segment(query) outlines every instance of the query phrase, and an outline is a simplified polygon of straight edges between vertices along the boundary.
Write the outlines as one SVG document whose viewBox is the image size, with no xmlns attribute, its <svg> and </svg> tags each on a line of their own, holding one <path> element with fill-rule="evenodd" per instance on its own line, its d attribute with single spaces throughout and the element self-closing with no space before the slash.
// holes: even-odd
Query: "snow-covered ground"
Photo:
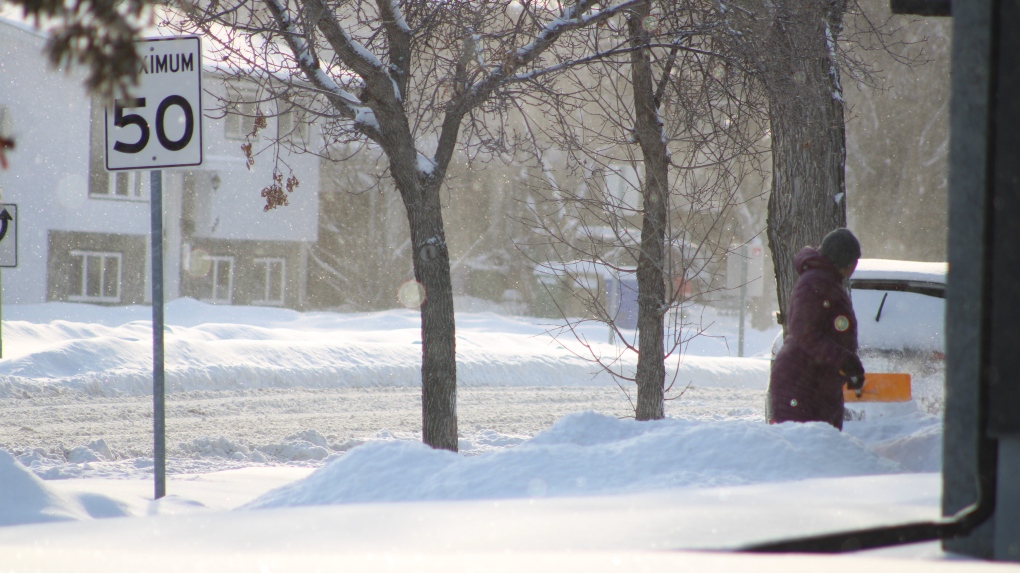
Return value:
<svg viewBox="0 0 1020 573">
<path fill-rule="evenodd" d="M 799 570 L 867 568 L 897 571 L 988 568 L 997 566 L 949 559 L 933 544 L 875 552 L 849 559 L 701 554 L 671 550 L 739 547 L 752 541 L 935 517 L 939 514 L 941 421 L 915 403 L 870 406 L 841 433 L 824 424 L 764 424 L 762 418 L 770 344 L 776 332 L 747 329 L 747 358 L 736 358 L 736 319 L 706 308 L 696 314 L 707 334 L 691 341 L 685 355 L 669 369 L 673 386 L 665 420 L 645 424 L 629 419 L 628 387 L 595 370 L 572 338 L 551 341 L 542 320 L 466 311 L 457 315 L 460 454 L 433 450 L 420 444 L 419 325 L 415 311 L 345 314 L 214 306 L 180 299 L 166 308 L 168 497 L 152 502 L 150 309 L 59 304 L 4 308 L 0 393 L 0 557 L 0 571 L 365 570 L 582 570 L 639 569 Z M 590 327 L 582 333 L 598 352 L 615 353 L 604 328 Z"/>
<path fill-rule="evenodd" d="M 366 440 L 389 437 L 414 439 L 421 426 L 420 377 L 420 322 L 416 311 L 405 310 L 360 314 L 302 313 L 281 309 L 214 306 L 187 299 L 171 302 L 166 309 L 166 348 L 167 424 L 170 471 L 206 471 L 262 463 L 320 463 Z M 0 445 L 45 478 L 125 474 L 137 477 L 150 471 L 152 439 L 150 309 L 53 303 L 5 309 L 4 358 L 0 363 Z M 583 358 L 586 352 L 568 333 L 555 341 L 545 332 L 554 326 L 535 319 L 503 317 L 486 311 L 458 315 L 459 419 L 465 454 L 522 442 L 571 412 L 592 410 L 623 417 L 632 411 L 630 400 L 614 379 Z M 749 332 L 747 348 L 758 348 L 758 359 L 726 358 L 736 339 L 709 335 L 695 338 L 682 358 L 673 364 L 671 397 L 669 413 L 704 419 L 761 417 L 768 365 L 763 356 L 773 333 Z M 583 332 L 595 350 L 607 355 L 618 352 L 604 328 L 588 327 Z M 725 332 L 720 323 L 736 318 L 698 314 L 700 324 Z M 630 355 L 620 362 L 625 371 L 633 371 L 635 359 Z"/>
</svg>

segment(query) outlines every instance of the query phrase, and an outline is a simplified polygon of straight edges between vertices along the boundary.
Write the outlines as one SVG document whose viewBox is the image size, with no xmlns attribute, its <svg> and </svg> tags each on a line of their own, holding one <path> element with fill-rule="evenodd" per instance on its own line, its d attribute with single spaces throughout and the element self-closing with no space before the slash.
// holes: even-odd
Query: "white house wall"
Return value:
<svg viewBox="0 0 1020 573">
<path fill-rule="evenodd" d="M 272 149 L 255 157 L 255 164 L 251 170 L 247 169 L 241 146 L 245 141 L 226 138 L 223 120 L 206 117 L 204 130 L 205 155 L 202 169 L 210 178 L 214 171 L 220 178 L 219 188 L 214 191 L 196 186 L 196 190 L 207 195 L 197 197 L 196 208 L 209 208 L 205 215 L 196 220 L 195 237 L 234 240 L 287 241 L 315 242 L 318 236 L 318 221 L 319 159 L 311 154 L 293 155 L 281 149 L 281 170 L 285 180 L 293 172 L 301 184 L 289 198 L 289 205 L 266 212 L 263 208 L 266 202 L 260 195 L 263 188 L 271 184 L 274 163 Z M 222 83 L 212 74 L 206 74 L 202 82 L 206 91 L 220 96 L 224 91 Z M 203 103 L 207 116 L 218 116 L 222 113 L 213 109 L 219 104 L 214 97 L 206 92 Z M 253 146 L 256 152 L 268 145 L 267 138 L 261 137 Z M 269 118 L 266 133 L 274 136 L 275 118 Z M 318 137 L 317 130 L 313 130 L 312 137 Z"/>
<path fill-rule="evenodd" d="M 0 269 L 4 304 L 43 303 L 47 298 L 47 262 L 50 231 L 130 235 L 146 241 L 151 229 L 149 202 L 99 198 L 89 195 L 89 167 L 91 98 L 84 91 L 80 69 L 68 73 L 51 69 L 42 52 L 46 38 L 26 25 L 0 18 L 0 106 L 5 106 L 12 130 L 17 149 L 8 153 L 9 169 L 0 170 L 0 201 L 18 205 L 18 267 Z M 177 295 L 181 257 L 181 204 L 186 183 L 192 182 L 195 195 L 195 238 L 216 240 L 277 242 L 292 245 L 316 241 L 318 233 L 319 162 L 315 155 L 283 156 L 301 183 L 286 206 L 266 213 L 260 191 L 271 182 L 272 166 L 271 153 L 257 157 L 255 166 L 249 171 L 240 147 L 242 141 L 226 138 L 215 98 L 204 93 L 203 144 L 204 165 L 174 172 L 164 170 L 165 288 L 169 299 Z M 205 90 L 223 90 L 219 78 L 207 72 L 202 78 Z M 213 174 L 220 178 L 217 190 L 212 189 Z M 285 179 L 291 173 L 284 167 Z"/>
<path fill-rule="evenodd" d="M 42 52 L 45 38 L 28 28 L 11 22 L 0 20 L 0 104 L 7 107 L 16 148 L 8 154 L 9 168 L 0 172 L 0 185 L 3 202 L 18 204 L 18 267 L 2 269 L 3 303 L 31 303 L 45 301 L 47 263 L 48 233 L 50 229 L 104 233 L 147 234 L 149 227 L 148 203 L 90 200 L 88 196 L 90 101 L 82 86 L 83 74 L 52 70 Z"/>
</svg>

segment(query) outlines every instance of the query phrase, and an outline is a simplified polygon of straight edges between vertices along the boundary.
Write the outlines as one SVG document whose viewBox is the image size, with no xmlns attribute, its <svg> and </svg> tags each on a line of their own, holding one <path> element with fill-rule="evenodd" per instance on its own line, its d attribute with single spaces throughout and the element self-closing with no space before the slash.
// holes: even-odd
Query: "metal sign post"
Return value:
<svg viewBox="0 0 1020 573">
<path fill-rule="evenodd" d="M 110 171 L 129 170 L 150 171 L 152 293 L 154 466 L 155 499 L 166 496 L 164 325 L 162 168 L 202 165 L 202 115 L 201 92 L 202 53 L 199 36 L 148 39 L 137 41 L 135 45 L 143 64 L 139 84 L 130 97 L 116 99 L 106 108 L 105 129 L 106 168 Z"/>
<path fill-rule="evenodd" d="M 162 172 L 154 169 L 151 173 L 150 196 L 150 203 L 152 234 L 151 243 L 152 281 L 153 383 L 154 462 L 154 497 L 158 499 L 166 496 L 165 455 L 165 381 L 164 358 L 164 313 L 163 270 Z"/>
</svg>

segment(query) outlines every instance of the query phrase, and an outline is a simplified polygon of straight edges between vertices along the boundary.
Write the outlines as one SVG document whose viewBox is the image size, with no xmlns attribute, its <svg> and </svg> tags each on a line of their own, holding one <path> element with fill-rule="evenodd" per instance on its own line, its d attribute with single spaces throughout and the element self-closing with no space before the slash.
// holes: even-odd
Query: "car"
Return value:
<svg viewBox="0 0 1020 573">
<path fill-rule="evenodd" d="M 910 373 L 913 396 L 924 401 L 940 401 L 944 377 L 945 328 L 945 295 L 948 264 L 943 262 L 924 262 L 882 259 L 860 259 L 857 268 L 849 280 L 851 295 L 858 324 L 859 355 L 868 373 Z M 773 360 L 784 342 L 781 331 L 773 341 L 772 354 Z"/>
</svg>

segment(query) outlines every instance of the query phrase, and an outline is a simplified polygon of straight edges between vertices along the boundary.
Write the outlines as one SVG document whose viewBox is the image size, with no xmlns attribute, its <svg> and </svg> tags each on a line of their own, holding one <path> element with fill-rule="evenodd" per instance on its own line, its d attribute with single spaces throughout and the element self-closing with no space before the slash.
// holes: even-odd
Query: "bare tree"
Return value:
<svg viewBox="0 0 1020 573">
<path fill-rule="evenodd" d="M 701 2 L 660 2 L 634 7 L 619 26 L 593 33 L 590 40 L 604 58 L 571 75 L 571 97 L 559 99 L 558 145 L 573 150 L 575 163 L 590 183 L 576 190 L 557 188 L 552 205 L 564 204 L 559 219 L 543 215 L 533 219 L 537 229 L 562 248 L 559 257 L 575 259 L 569 264 L 552 263 L 546 267 L 572 283 L 571 293 L 580 300 L 584 315 L 570 324 L 572 334 L 587 346 L 592 360 L 621 380 L 637 383 L 636 419 L 646 420 L 663 418 L 666 395 L 666 359 L 679 356 L 685 343 L 701 329 L 687 322 L 682 308 L 692 294 L 689 284 L 713 271 L 727 251 L 734 234 L 733 221 L 762 190 L 761 163 L 766 108 L 758 92 L 747 89 L 746 72 L 730 51 L 712 4 Z M 631 341 L 621 329 L 618 308 L 602 282 L 623 283 L 627 274 L 636 278 L 638 341 Z M 621 351 L 606 354 L 585 338 L 578 324 L 589 319 L 608 324 L 623 345 Z M 636 372 L 626 372 L 621 361 L 625 354 L 637 354 Z M 707 280 L 701 294 L 712 287 Z"/>
<path fill-rule="evenodd" d="M 414 303 L 413 271 L 409 256 L 410 240 L 403 206 L 389 179 L 379 179 L 377 163 L 385 159 L 381 153 L 358 153 L 345 162 L 324 162 L 321 168 L 323 183 L 319 211 L 320 226 L 317 243 L 310 249 L 309 300 L 312 307 L 352 310 L 376 310 Z M 473 157 L 459 151 L 451 162 L 441 198 L 450 250 L 451 277 L 455 295 L 472 297 L 458 300 L 457 312 L 465 310 L 460 303 L 486 305 L 483 301 L 492 302 L 510 312 L 525 312 L 524 306 L 533 299 L 530 282 L 531 268 L 515 247 L 515 237 L 528 234 L 513 213 L 527 201 L 528 188 L 520 183 L 524 166 L 490 157 Z"/>
<path fill-rule="evenodd" d="M 775 267 L 780 316 L 786 316 L 790 294 L 797 277 L 792 258 L 805 245 L 819 245 L 826 232 L 846 225 L 845 144 L 844 107 L 840 78 L 841 64 L 837 52 L 847 0 L 781 0 L 760 6 L 762 18 L 755 20 L 754 44 L 747 47 L 755 51 L 762 71 L 761 79 L 769 98 L 772 147 L 772 190 L 770 195 L 767 230 Z"/>
<path fill-rule="evenodd" d="M 324 193 L 320 193 L 318 241 L 310 248 L 309 297 L 311 306 L 319 308 L 341 308 L 360 311 L 393 308 L 399 300 L 398 285 L 410 279 L 413 271 L 409 255 L 410 240 L 403 206 L 390 181 L 381 177 L 380 165 L 386 161 L 381 152 L 361 151 L 344 162 L 324 162 L 320 169 Z M 417 295 L 412 289 L 406 294 Z"/>
<path fill-rule="evenodd" d="M 438 448 L 457 450 L 455 331 L 449 255 L 440 203 L 440 191 L 459 143 L 497 152 L 513 145 L 513 135 L 500 128 L 515 84 L 537 84 L 542 70 L 569 55 L 560 53 L 560 38 L 608 20 L 641 1 L 633 0 L 610 3 L 582 0 L 559 7 L 535 0 L 488 2 L 461 0 L 442 2 L 399 0 L 328 2 L 322 0 L 213 0 L 185 6 L 182 29 L 200 32 L 212 40 L 220 65 L 239 80 L 259 86 L 255 101 L 294 107 L 325 123 L 325 145 L 318 151 L 329 157 L 329 145 L 358 141 L 385 154 L 387 171 L 406 209 L 415 279 L 425 292 L 422 313 L 422 389 L 424 442 Z M 267 209 L 286 203 L 287 188 L 269 186 Z"/>
<path fill-rule="evenodd" d="M 774 265 L 781 322 L 787 311 L 789 297 L 797 277 L 792 259 L 803 246 L 820 244 L 824 235 L 835 228 L 846 226 L 847 216 L 845 103 L 841 78 L 845 75 L 859 82 L 874 82 L 873 70 L 860 58 L 856 48 L 885 50 L 901 63 L 912 64 L 913 57 L 896 55 L 884 23 L 871 21 L 856 0 L 737 0 L 732 3 L 718 0 L 718 9 L 734 42 L 742 51 L 741 59 L 757 71 L 756 80 L 768 96 L 772 158 L 772 187 L 769 200 L 767 231 Z M 849 15 L 857 17 L 857 27 L 848 34 L 844 34 L 844 18 Z M 861 38 L 870 38 L 870 45 L 864 45 Z"/>
</svg>

